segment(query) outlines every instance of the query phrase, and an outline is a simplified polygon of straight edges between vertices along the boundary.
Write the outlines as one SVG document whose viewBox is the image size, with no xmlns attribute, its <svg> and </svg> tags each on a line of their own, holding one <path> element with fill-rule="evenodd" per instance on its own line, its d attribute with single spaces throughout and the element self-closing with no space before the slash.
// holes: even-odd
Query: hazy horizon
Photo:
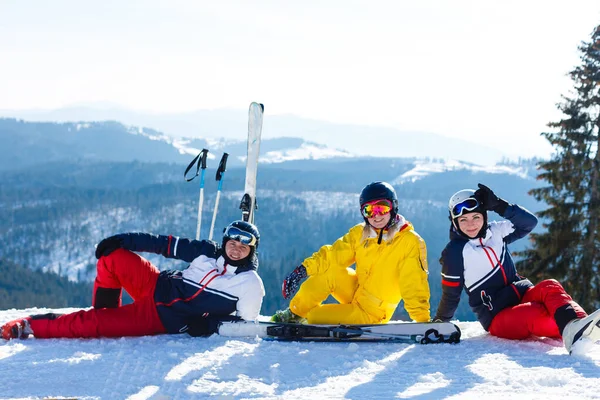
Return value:
<svg viewBox="0 0 600 400">
<path fill-rule="evenodd" d="M 196 110 L 244 110 L 254 100 L 266 105 L 265 130 L 269 119 L 292 114 L 301 118 L 348 126 L 387 127 L 402 131 L 430 133 L 510 152 L 516 151 L 529 156 L 547 156 L 552 150 L 540 133 L 547 129 L 546 124 L 561 117 L 556 105 L 573 87 L 567 73 L 580 63 L 577 47 L 586 40 L 600 20 L 600 2 L 589 0 L 571 2 L 534 0 L 494 2 L 429 0 L 415 3 L 386 0 L 376 3 L 334 0 L 325 3 L 311 0 L 301 3 L 232 0 L 216 3 L 180 0 L 170 4 L 159 0 L 106 1 L 99 3 L 59 0 L 50 2 L 0 2 L 0 51 L 4 56 L 0 71 L 0 110 L 58 109 L 80 103 L 116 103 L 128 109 L 164 114 L 184 113 Z M 386 144 L 385 138 L 378 138 L 370 146 Z"/>
</svg>

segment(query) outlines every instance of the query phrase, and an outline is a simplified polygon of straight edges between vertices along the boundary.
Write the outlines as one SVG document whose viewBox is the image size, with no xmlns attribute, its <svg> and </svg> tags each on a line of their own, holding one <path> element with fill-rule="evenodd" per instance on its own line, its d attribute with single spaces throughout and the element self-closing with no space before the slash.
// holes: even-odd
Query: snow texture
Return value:
<svg viewBox="0 0 600 400">
<path fill-rule="evenodd" d="M 422 160 L 416 160 L 414 168 L 404 173 L 391 181 L 392 184 L 399 185 L 409 182 L 413 182 L 435 174 L 451 171 L 463 170 L 475 173 L 483 172 L 491 174 L 501 174 L 514 175 L 524 179 L 534 179 L 529 175 L 530 171 L 523 167 L 517 166 L 496 165 L 492 166 L 481 166 L 461 161 L 449 159 L 434 161 Z"/>
<path fill-rule="evenodd" d="M 577 344 L 572 355 L 568 355 L 560 340 L 543 338 L 520 341 L 503 340 L 489 336 L 477 322 L 457 322 L 462 331 L 462 341 L 458 344 L 417 345 L 386 343 L 342 343 L 280 342 L 251 338 L 228 338 L 215 335 L 208 338 L 193 338 L 184 334 L 112 339 L 36 339 L 1 341 L 0 346 L 0 399 L 65 398 L 90 399 L 194 399 L 209 398 L 262 399 L 483 399 L 600 399 L 600 345 L 585 341 Z M 50 312 L 71 312 L 77 309 L 0 310 L 0 324 L 26 315 Z"/>
</svg>

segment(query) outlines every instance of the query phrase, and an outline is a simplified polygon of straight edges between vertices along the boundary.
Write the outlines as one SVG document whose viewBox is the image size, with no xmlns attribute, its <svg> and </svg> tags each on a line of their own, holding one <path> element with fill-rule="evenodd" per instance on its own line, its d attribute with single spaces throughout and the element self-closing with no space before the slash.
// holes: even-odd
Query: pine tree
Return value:
<svg viewBox="0 0 600 400">
<path fill-rule="evenodd" d="M 582 42 L 579 47 L 581 64 L 569 73 L 575 88 L 569 97 L 563 96 L 563 101 L 557 107 L 565 116 L 558 122 L 551 122 L 547 126 L 558 131 L 541 133 L 556 148 L 551 160 L 538 163 L 538 169 L 542 171 L 536 179 L 546 181 L 550 185 L 532 190 L 528 193 L 538 200 L 546 203 L 550 207 L 538 213 L 544 228 L 544 233 L 532 234 L 533 247 L 518 254 L 524 258 L 518 265 L 523 274 L 536 280 L 551 278 L 559 280 L 574 299 L 588 311 L 592 311 L 600 307 L 600 202 L 600 156 L 598 152 L 600 123 L 600 24 L 592 33 L 590 42 Z"/>
</svg>

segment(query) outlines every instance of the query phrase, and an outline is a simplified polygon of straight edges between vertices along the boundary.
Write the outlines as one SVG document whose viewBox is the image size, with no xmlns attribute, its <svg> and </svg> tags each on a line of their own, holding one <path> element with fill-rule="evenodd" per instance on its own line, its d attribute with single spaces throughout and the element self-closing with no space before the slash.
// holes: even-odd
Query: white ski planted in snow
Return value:
<svg viewBox="0 0 600 400">
<path fill-rule="evenodd" d="M 254 212 L 256 208 L 256 189 L 257 171 L 260 148 L 261 135 L 264 109 L 264 105 L 259 103 L 254 102 L 250 104 L 249 112 L 248 133 L 247 150 L 246 169 L 245 188 L 244 195 L 241 202 L 240 207 L 242 211 L 242 220 L 254 223 Z"/>
</svg>

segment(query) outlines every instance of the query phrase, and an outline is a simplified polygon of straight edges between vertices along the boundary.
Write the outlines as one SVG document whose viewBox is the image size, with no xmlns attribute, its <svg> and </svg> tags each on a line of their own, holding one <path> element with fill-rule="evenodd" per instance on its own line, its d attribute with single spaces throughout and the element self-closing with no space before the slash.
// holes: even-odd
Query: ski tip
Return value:
<svg viewBox="0 0 600 400">
<path fill-rule="evenodd" d="M 250 108 L 255 107 L 260 107 L 262 113 L 263 111 L 264 113 L 264 105 L 261 103 L 256 102 L 252 102 L 250 106 Z"/>
</svg>

